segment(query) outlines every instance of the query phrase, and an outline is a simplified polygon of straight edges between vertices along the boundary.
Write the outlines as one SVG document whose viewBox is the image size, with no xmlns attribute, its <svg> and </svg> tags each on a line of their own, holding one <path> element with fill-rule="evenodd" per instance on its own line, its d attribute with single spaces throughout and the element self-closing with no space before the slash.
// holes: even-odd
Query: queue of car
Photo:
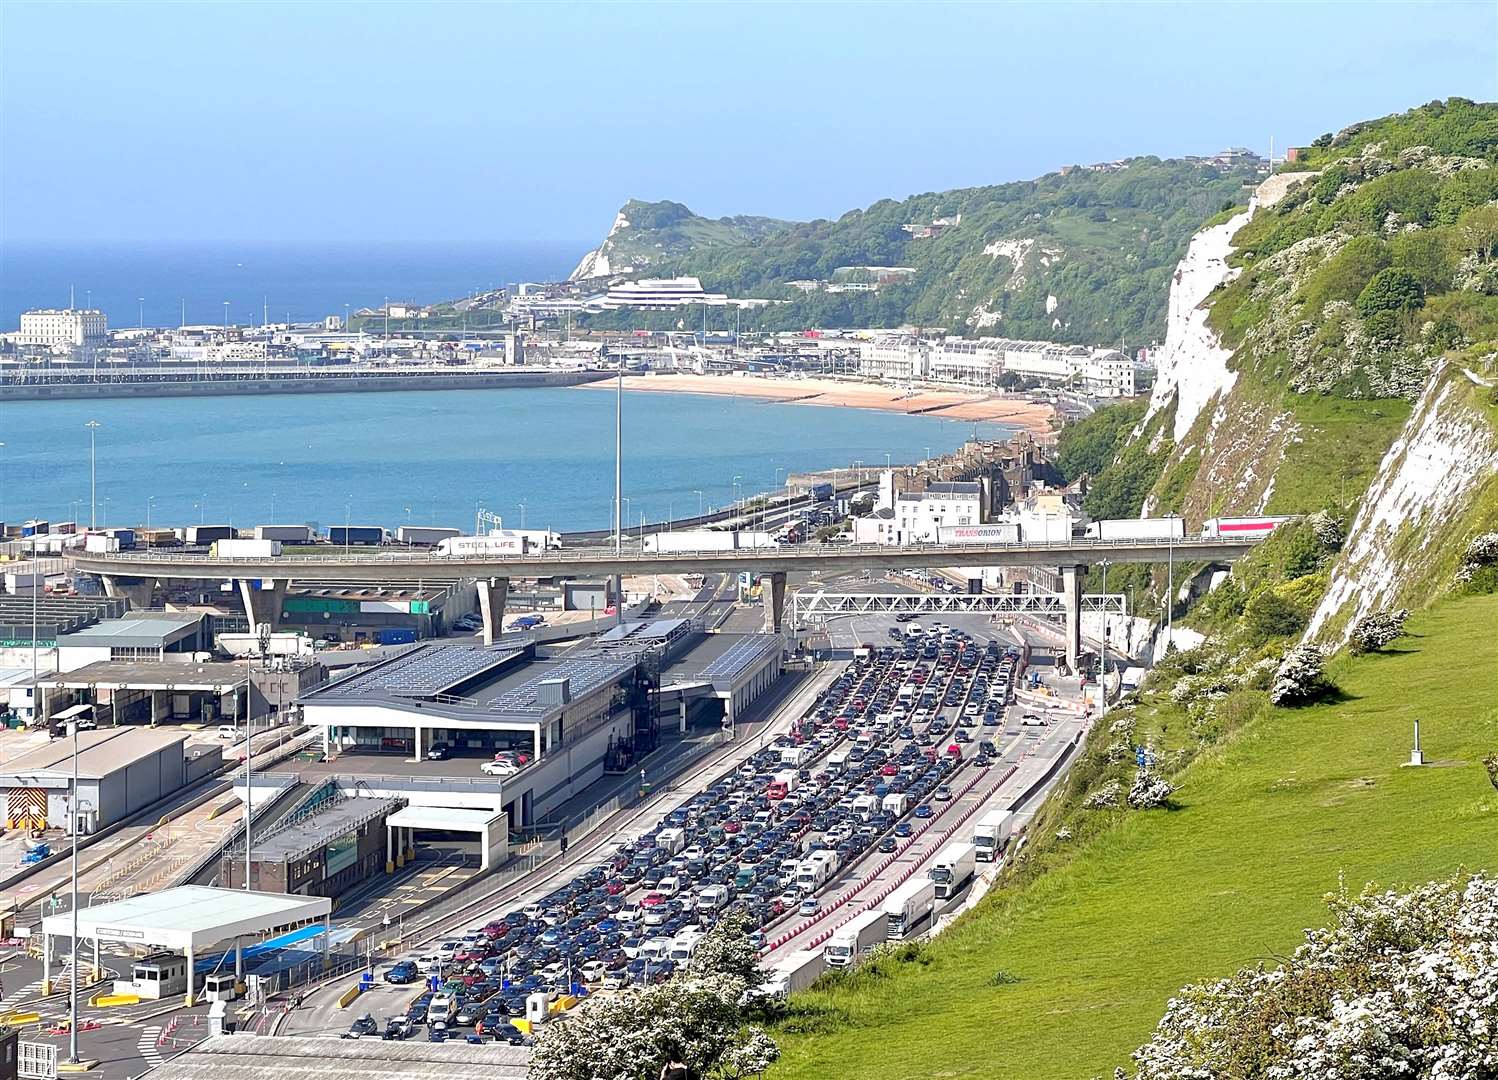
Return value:
<svg viewBox="0 0 1498 1080">
<path fill-rule="evenodd" d="M 1019 657 L 952 628 L 913 624 L 903 629 L 899 645 L 866 650 L 823 691 L 795 726 L 664 816 L 651 830 L 524 909 L 508 911 L 471 933 L 443 940 L 429 955 L 393 964 L 383 976 L 392 984 L 427 982 L 390 1038 L 404 1038 L 422 1024 L 436 1040 L 470 1028 L 477 1039 L 524 1040 L 511 1018 L 525 1015 L 527 999 L 536 992 L 576 995 L 666 979 L 689 962 L 703 936 L 728 912 L 746 916 L 762 944 L 767 930 L 784 919 L 814 916 L 820 909 L 819 894 L 870 851 L 894 852 L 913 835 L 912 821 L 933 816 L 933 805 L 952 798 L 955 774 L 961 767 L 989 767 L 999 754 L 994 740 L 985 737 L 971 754 L 968 730 L 1003 714 Z"/>
</svg>

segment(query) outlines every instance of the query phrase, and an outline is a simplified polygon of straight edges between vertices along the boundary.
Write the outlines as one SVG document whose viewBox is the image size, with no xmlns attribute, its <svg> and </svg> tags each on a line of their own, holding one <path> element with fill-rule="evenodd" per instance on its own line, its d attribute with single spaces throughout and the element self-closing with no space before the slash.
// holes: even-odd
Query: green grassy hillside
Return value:
<svg viewBox="0 0 1498 1080">
<path fill-rule="evenodd" d="M 1100 169 L 1071 169 L 1027 181 L 886 199 L 833 220 L 792 223 L 736 218 L 710 222 L 677 203 L 629 203 L 620 211 L 630 223 L 602 245 L 612 267 L 699 276 L 709 290 L 785 301 L 739 315 L 742 329 L 921 325 L 950 331 L 1093 344 L 1148 341 L 1163 336 L 1170 278 L 1192 233 L 1225 205 L 1243 204 L 1251 169 L 1222 170 L 1203 163 L 1145 157 Z M 839 267 L 906 266 L 915 273 L 874 293 L 802 293 L 785 285 L 791 280 L 838 278 Z M 594 327 L 699 325 L 703 313 L 610 313 L 586 319 Z M 929 224 L 938 218 L 949 223 L 937 237 L 915 238 L 901 226 Z M 708 310 L 709 325 L 723 326 L 724 311 Z"/>
<path fill-rule="evenodd" d="M 1176 810 L 1070 812 L 1103 816 L 1087 834 L 1059 843 L 1035 826 L 1049 869 L 993 896 L 946 934 L 903 960 L 885 959 L 797 999 L 777 1034 L 785 1054 L 773 1078 L 1083 1078 L 1111 1073 L 1149 1035 L 1169 996 L 1182 985 L 1284 955 L 1298 943 L 1300 928 L 1325 921 L 1320 897 L 1344 880 L 1355 891 L 1368 881 L 1387 886 L 1442 877 L 1461 867 L 1498 871 L 1498 799 L 1479 760 L 1498 746 L 1498 595 L 1446 600 L 1410 621 L 1410 634 L 1388 653 L 1332 662 L 1342 700 L 1297 710 L 1258 708 L 1177 776 Z M 1169 744 L 1186 716 L 1163 694 L 1139 709 L 1141 734 Z M 1406 769 L 1412 721 L 1419 717 L 1430 767 Z"/>
</svg>

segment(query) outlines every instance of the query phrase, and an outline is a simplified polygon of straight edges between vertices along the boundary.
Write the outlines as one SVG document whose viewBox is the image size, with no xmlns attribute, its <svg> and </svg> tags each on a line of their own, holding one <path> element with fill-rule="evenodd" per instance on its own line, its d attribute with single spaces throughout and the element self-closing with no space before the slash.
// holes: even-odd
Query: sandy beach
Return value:
<svg viewBox="0 0 1498 1080">
<path fill-rule="evenodd" d="M 1037 433 L 1050 432 L 1054 413 L 1053 406 L 999 394 L 954 390 L 909 390 L 873 382 L 828 378 L 779 377 L 737 374 L 720 376 L 675 373 L 634 376 L 625 379 L 626 390 L 637 391 L 724 395 L 799 404 L 866 409 L 924 415 L 970 422 L 996 422 Z M 612 380 L 583 384 L 578 389 L 613 389 Z"/>
</svg>

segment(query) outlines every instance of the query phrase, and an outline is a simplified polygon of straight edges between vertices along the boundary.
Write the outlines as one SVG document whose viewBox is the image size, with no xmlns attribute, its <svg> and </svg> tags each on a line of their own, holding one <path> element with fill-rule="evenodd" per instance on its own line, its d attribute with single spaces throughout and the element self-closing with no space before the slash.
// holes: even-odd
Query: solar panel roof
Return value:
<svg viewBox="0 0 1498 1080">
<path fill-rule="evenodd" d="M 584 657 L 568 659 L 547 667 L 525 682 L 509 690 L 489 704 L 490 712 L 544 714 L 548 707 L 538 703 L 541 684 L 564 679 L 569 680 L 571 693 L 574 698 L 582 696 L 618 678 L 621 674 L 634 668 L 634 659 L 615 659 Z"/>
<path fill-rule="evenodd" d="M 376 691 L 407 697 L 424 697 L 448 692 L 506 664 L 522 653 L 524 649 L 493 649 L 480 646 L 425 646 L 388 660 L 317 691 L 318 696 L 329 698 L 361 696 Z"/>
</svg>

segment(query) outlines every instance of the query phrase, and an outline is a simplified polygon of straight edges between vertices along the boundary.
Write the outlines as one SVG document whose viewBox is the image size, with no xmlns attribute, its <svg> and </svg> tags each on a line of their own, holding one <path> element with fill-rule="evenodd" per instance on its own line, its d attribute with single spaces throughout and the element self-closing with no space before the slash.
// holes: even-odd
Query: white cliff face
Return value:
<svg viewBox="0 0 1498 1080">
<path fill-rule="evenodd" d="M 1453 534 L 1477 487 L 1498 472 L 1498 434 L 1465 400 L 1467 387 L 1443 365 L 1432 374 L 1404 430 L 1389 449 L 1349 531 L 1350 541 L 1339 559 L 1327 590 L 1310 623 L 1305 638 L 1346 640 L 1348 627 L 1359 617 L 1403 601 L 1420 602 L 1446 583 L 1429 580 L 1428 572 L 1438 550 L 1463 539 Z"/>
<path fill-rule="evenodd" d="M 613 273 L 608 252 L 611 240 L 622 230 L 629 227 L 629 222 L 622 212 L 619 212 L 603 244 L 597 249 L 586 254 L 571 274 L 568 280 L 575 281 L 607 276 Z"/>
<path fill-rule="evenodd" d="M 1249 220 L 1255 205 L 1252 201 L 1249 207 L 1225 223 L 1201 231 L 1193 237 L 1175 273 L 1170 290 L 1166 342 L 1157 359 L 1157 375 L 1145 421 L 1176 402 L 1173 437 L 1178 442 L 1185 436 L 1204 407 L 1216 396 L 1230 391 L 1237 376 L 1227 368 L 1231 351 L 1222 347 L 1215 333 L 1207 325 L 1208 310 L 1202 303 L 1216 287 L 1232 279 L 1238 273 L 1225 262 L 1231 250 L 1231 237 Z"/>
</svg>

